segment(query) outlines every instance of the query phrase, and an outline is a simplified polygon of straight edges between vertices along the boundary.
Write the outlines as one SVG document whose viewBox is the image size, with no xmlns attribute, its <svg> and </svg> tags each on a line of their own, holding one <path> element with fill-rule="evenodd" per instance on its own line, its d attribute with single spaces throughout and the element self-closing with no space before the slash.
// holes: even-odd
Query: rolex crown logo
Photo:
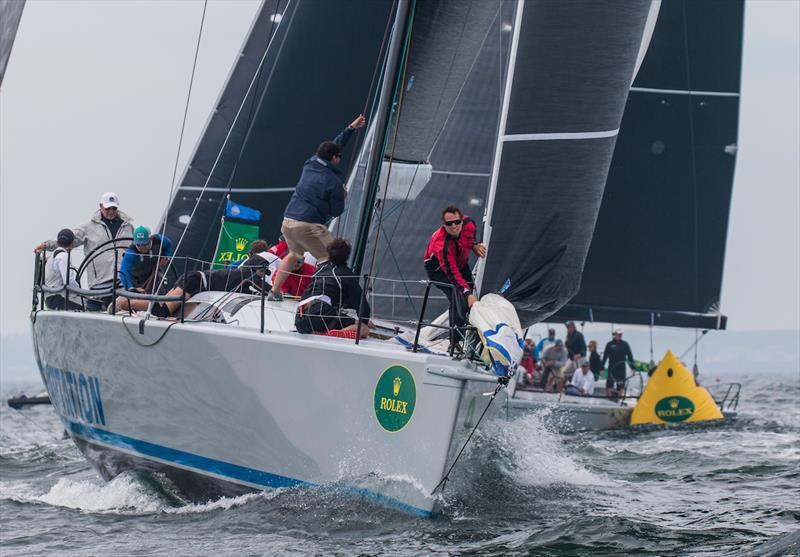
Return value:
<svg viewBox="0 0 800 557">
<path fill-rule="evenodd" d="M 394 397 L 397 397 L 399 393 L 402 382 L 402 381 L 399 377 L 395 377 L 394 381 L 393 382 L 393 393 Z"/>
<path fill-rule="evenodd" d="M 672 409 L 677 409 L 679 404 L 679 402 L 678 400 L 673 398 L 669 400 L 669 404 Z"/>
<path fill-rule="evenodd" d="M 244 251 L 249 241 L 245 238 L 241 238 L 241 237 L 235 239 L 235 244 L 237 251 Z"/>
</svg>

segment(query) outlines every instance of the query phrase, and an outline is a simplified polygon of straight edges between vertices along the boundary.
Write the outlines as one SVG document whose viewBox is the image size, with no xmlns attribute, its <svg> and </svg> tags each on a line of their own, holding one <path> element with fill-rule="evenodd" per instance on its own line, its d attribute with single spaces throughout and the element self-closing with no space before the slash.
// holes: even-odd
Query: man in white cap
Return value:
<svg viewBox="0 0 800 557">
<path fill-rule="evenodd" d="M 627 373 L 627 363 L 634 360 L 631 349 L 628 343 L 622 339 L 623 331 L 621 328 L 616 328 L 613 332 L 611 341 L 606 345 L 603 356 L 603 367 L 608 361 L 608 375 L 606 385 L 606 393 L 609 398 L 620 395 L 624 391 Z"/>
<path fill-rule="evenodd" d="M 590 396 L 593 394 L 594 386 L 594 376 L 591 371 L 588 359 L 584 357 L 578 359 L 578 368 L 575 372 L 571 380 L 571 385 L 567 387 L 567 393 L 586 396 Z"/>
<path fill-rule="evenodd" d="M 122 260 L 122 253 L 128 246 L 133 236 L 133 226 L 131 217 L 119 210 L 119 198 L 114 192 L 106 192 L 101 197 L 98 209 L 89 220 L 72 228 L 75 238 L 72 247 L 84 246 L 84 253 L 87 257 L 100 246 L 108 242 L 86 266 L 87 284 L 90 289 L 103 289 L 111 287 L 114 274 L 115 249 L 121 250 L 117 259 L 118 267 Z M 102 311 L 109 301 L 110 297 L 86 300 L 86 308 L 91 311 Z M 51 251 L 57 249 L 57 241 L 48 240 L 36 246 L 35 251 L 40 252 L 46 250 Z"/>
</svg>

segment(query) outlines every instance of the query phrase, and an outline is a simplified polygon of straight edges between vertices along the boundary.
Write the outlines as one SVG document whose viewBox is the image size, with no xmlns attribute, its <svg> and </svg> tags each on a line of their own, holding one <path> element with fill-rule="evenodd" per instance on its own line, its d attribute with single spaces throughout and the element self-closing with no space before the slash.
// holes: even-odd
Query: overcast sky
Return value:
<svg viewBox="0 0 800 557">
<path fill-rule="evenodd" d="M 155 226 L 168 200 L 183 112 L 203 5 L 202 1 L 59 1 L 28 0 L 0 94 L 0 334 L 14 334 L 27 330 L 34 246 L 60 229 L 87 220 L 105 190 L 117 191 L 122 207 L 141 224 Z M 800 25 L 800 3 L 796 0 L 749 0 L 746 13 L 739 147 L 721 304 L 732 330 L 800 329 Z M 202 130 L 260 2 L 252 0 L 209 1 L 179 172 L 183 169 Z"/>
</svg>

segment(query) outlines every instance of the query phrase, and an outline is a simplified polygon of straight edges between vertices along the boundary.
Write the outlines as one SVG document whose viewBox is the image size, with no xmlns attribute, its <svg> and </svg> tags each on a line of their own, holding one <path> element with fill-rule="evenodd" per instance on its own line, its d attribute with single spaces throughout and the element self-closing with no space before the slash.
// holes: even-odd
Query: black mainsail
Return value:
<svg viewBox="0 0 800 557">
<path fill-rule="evenodd" d="M 744 0 L 663 1 L 650 48 L 630 92 L 592 244 L 584 270 L 581 290 L 554 318 L 561 319 L 702 328 L 725 328 L 726 320 L 719 308 L 728 220 L 736 159 L 744 8 Z"/>
<path fill-rule="evenodd" d="M 285 206 L 293 190 L 304 161 L 323 140 L 333 138 L 363 107 L 369 96 L 387 24 L 391 21 L 392 4 L 389 0 L 320 2 L 312 0 L 265 0 L 255 18 L 242 50 L 175 193 L 166 218 L 166 233 L 174 240 L 182 238 L 177 254 L 210 261 L 228 193 L 238 202 L 262 211 L 261 231 L 272 242 L 278 236 Z"/>
<path fill-rule="evenodd" d="M 609 4 L 590 1 L 556 2 L 546 0 L 518 3 L 515 33 L 518 44 L 512 51 L 489 198 L 487 235 L 489 252 L 479 277 L 482 292 L 502 291 L 515 306 L 523 324 L 531 324 L 546 319 L 574 296 L 578 289 L 626 100 L 651 10 L 650 0 Z"/>
</svg>

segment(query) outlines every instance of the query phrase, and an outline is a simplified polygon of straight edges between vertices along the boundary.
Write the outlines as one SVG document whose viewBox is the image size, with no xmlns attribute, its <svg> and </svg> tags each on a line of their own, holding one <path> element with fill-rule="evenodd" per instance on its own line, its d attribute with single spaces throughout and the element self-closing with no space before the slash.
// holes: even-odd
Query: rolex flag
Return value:
<svg viewBox="0 0 800 557">
<path fill-rule="evenodd" d="M 255 240 L 259 238 L 259 231 L 260 211 L 233 202 L 228 200 L 224 219 L 221 227 L 212 269 L 221 269 L 246 258 L 251 244 Z"/>
</svg>

